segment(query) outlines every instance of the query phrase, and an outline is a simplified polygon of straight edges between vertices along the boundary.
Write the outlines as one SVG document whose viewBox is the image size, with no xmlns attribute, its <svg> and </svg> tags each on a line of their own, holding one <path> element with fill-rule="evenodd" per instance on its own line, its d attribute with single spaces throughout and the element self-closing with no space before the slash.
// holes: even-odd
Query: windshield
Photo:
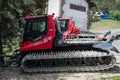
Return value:
<svg viewBox="0 0 120 80">
<path fill-rule="evenodd" d="M 61 31 L 64 32 L 68 29 L 68 20 L 59 20 Z"/>
<path fill-rule="evenodd" d="M 34 41 L 38 40 L 44 36 L 47 32 L 47 18 L 34 18 L 36 19 L 31 19 L 26 22 L 26 25 L 24 31 L 23 37 L 23 41 L 30 41 L 28 40 L 33 41 Z"/>
</svg>

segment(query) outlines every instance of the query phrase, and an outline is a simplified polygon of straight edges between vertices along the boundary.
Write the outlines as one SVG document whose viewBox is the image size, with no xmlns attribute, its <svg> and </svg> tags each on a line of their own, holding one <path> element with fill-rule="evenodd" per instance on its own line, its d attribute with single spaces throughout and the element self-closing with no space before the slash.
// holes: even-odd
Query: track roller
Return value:
<svg viewBox="0 0 120 80">
<path fill-rule="evenodd" d="M 66 66 L 67 64 L 67 59 L 56 59 L 54 60 L 55 66 Z"/>
<path fill-rule="evenodd" d="M 69 63 L 71 66 L 75 66 L 79 65 L 79 67 L 82 63 L 82 58 L 72 58 L 74 59 L 69 59 Z"/>
</svg>

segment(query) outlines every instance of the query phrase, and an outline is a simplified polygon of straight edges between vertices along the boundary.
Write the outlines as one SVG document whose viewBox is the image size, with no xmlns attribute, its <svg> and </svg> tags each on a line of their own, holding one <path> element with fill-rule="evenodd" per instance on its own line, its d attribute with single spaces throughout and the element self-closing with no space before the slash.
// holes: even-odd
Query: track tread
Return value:
<svg viewBox="0 0 120 80">
<path fill-rule="evenodd" d="M 111 68 L 115 65 L 116 59 L 112 54 L 112 53 L 101 52 L 95 51 L 81 51 L 77 50 L 79 51 L 66 51 L 54 52 L 50 51 L 52 52 L 46 52 L 48 53 L 44 52 L 38 53 L 39 52 L 33 53 L 31 53 L 25 56 L 22 60 L 21 64 L 22 64 L 21 66 L 23 70 L 23 71 L 28 72 L 63 72 L 70 71 L 74 72 L 72 71 L 78 71 L 76 72 L 81 71 L 96 71 L 103 70 Z M 95 57 L 101 57 L 104 56 L 112 56 L 112 60 L 110 64 L 108 66 L 107 64 L 105 65 L 106 64 L 94 66 L 84 66 L 86 65 L 80 66 L 82 65 L 78 66 L 71 66 L 57 67 L 53 67 L 55 66 L 51 67 L 46 67 L 32 68 L 26 67 L 24 64 L 25 61 L 30 60 L 34 60 L 49 59 L 54 59 L 69 58 L 83 58 L 92 57 L 90 58 Z"/>
</svg>

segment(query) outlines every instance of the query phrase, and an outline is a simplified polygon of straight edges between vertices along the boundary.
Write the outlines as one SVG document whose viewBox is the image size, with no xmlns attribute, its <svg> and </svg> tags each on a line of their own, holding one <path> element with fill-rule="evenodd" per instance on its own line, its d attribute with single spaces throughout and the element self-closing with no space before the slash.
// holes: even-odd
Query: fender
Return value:
<svg viewBox="0 0 120 80">
<path fill-rule="evenodd" d="M 98 43 L 94 43 L 92 47 L 97 48 L 103 50 L 110 51 L 114 51 L 118 53 L 119 53 L 119 50 L 110 43 L 106 42 L 102 42 Z"/>
</svg>

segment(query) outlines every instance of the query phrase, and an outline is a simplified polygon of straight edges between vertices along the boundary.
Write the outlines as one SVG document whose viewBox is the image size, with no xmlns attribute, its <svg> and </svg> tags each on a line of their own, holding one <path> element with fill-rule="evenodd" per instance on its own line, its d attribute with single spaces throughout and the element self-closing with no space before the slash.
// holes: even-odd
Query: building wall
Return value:
<svg viewBox="0 0 120 80">
<path fill-rule="evenodd" d="M 80 28 L 85 30 L 87 27 L 87 20 L 88 22 L 87 15 L 88 17 L 87 13 L 88 9 L 88 5 L 86 1 L 84 0 L 75 0 L 77 1 L 71 0 L 65 0 L 65 5 L 64 3 L 62 10 L 63 8 L 63 16 L 61 17 L 73 17 L 73 18 L 75 21 L 75 25 Z M 86 8 L 86 10 L 85 11 L 81 10 L 81 11 L 78 9 L 79 10 L 75 9 L 70 9 L 70 5 L 71 3 L 77 5 L 79 5 Z"/>
<path fill-rule="evenodd" d="M 62 0 L 49 0 L 48 3 L 48 14 L 52 14 L 55 13 L 55 17 L 58 17 L 60 14 L 60 1 Z"/>
<path fill-rule="evenodd" d="M 75 25 L 80 28 L 80 29 L 85 30 L 87 29 L 88 21 L 88 2 L 87 4 L 86 0 L 49 0 L 48 5 L 48 14 L 56 13 L 55 14 L 55 18 L 57 15 L 57 17 L 61 16 L 59 17 L 67 18 L 72 17 L 75 22 Z"/>
</svg>

